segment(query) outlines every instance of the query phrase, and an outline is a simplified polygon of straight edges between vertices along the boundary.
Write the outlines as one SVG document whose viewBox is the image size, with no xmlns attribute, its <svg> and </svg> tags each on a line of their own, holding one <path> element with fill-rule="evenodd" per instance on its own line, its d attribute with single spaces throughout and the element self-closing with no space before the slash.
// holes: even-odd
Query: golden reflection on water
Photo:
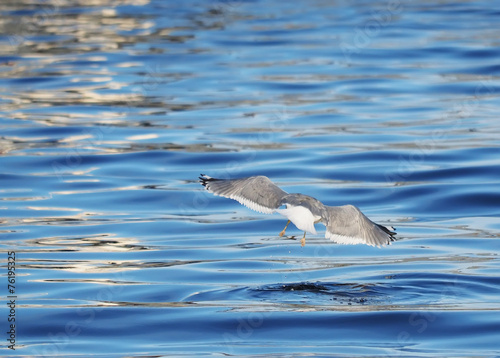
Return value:
<svg viewBox="0 0 500 358">
<path fill-rule="evenodd" d="M 98 252 L 119 252 L 130 251 L 147 250 L 148 248 L 142 245 L 139 245 L 139 241 L 137 238 L 125 237 L 120 237 L 112 233 L 100 233 L 102 234 L 80 237 L 60 236 L 40 238 L 26 241 L 25 245 L 39 247 L 43 252 L 45 249 L 59 251 Z"/>
</svg>

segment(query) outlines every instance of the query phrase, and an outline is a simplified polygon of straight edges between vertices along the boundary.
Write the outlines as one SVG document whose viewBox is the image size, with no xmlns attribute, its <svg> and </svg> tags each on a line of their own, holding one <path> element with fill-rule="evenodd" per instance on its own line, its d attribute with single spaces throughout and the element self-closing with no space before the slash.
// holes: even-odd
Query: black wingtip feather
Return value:
<svg viewBox="0 0 500 358">
<path fill-rule="evenodd" d="M 378 227 L 387 234 L 389 235 L 389 239 L 387 243 L 388 244 L 397 240 L 395 236 L 397 234 L 395 231 L 391 231 L 390 229 L 385 226 L 377 224 Z M 393 230 L 395 230 L 394 227 Z"/>
<path fill-rule="evenodd" d="M 216 179 L 209 177 L 204 174 L 200 174 L 199 179 L 200 179 L 199 181 L 204 187 L 208 189 L 207 184 L 208 186 L 208 182 L 216 180 Z"/>
<path fill-rule="evenodd" d="M 385 226 L 378 224 L 376 225 L 386 233 L 392 236 L 397 234 L 396 233 L 395 231 L 391 231 L 390 229 Z M 394 227 L 393 230 L 395 230 Z"/>
</svg>

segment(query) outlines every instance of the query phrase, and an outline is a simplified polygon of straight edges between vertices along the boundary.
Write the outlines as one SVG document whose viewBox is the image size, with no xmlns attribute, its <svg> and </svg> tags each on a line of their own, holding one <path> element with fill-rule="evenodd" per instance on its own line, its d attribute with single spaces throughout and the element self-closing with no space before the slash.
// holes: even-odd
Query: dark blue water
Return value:
<svg viewBox="0 0 500 358">
<path fill-rule="evenodd" d="M 491 1 L 271 1 L 119 1 L 111 2 L 9 2 L 0 6 L 4 31 L 0 38 L 0 222 L 2 355 L 79 357 L 214 356 L 433 356 L 492 357 L 500 355 L 500 259 L 500 77 L 499 6 Z M 372 220 L 397 227 L 399 241 L 383 249 L 335 244 L 325 239 L 322 224 L 301 248 L 301 232 L 290 226 L 285 237 L 277 236 L 287 222 L 278 215 L 264 215 L 204 191 L 196 179 L 201 172 L 216 177 L 267 175 L 285 190 L 312 195 L 329 205 L 357 204 Z M 16 351 L 8 349 L 8 257 L 12 250 L 16 256 Z"/>
</svg>

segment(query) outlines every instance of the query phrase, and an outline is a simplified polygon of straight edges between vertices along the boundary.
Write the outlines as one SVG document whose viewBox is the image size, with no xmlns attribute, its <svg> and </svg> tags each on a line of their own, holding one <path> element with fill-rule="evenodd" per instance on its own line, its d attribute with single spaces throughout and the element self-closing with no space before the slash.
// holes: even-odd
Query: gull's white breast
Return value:
<svg viewBox="0 0 500 358">
<path fill-rule="evenodd" d="M 287 218 L 289 220 L 299 229 L 310 233 L 315 235 L 317 233 L 313 224 L 318 221 L 320 218 L 313 215 L 310 210 L 305 207 L 301 206 L 291 206 L 287 205 L 286 209 L 277 209 L 276 211 Z"/>
</svg>

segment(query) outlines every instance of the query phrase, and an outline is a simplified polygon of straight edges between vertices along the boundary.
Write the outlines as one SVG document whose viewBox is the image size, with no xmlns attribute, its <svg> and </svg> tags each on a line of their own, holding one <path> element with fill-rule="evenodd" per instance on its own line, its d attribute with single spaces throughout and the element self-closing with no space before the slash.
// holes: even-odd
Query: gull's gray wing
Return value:
<svg viewBox="0 0 500 358">
<path fill-rule="evenodd" d="M 237 179 L 220 179 L 212 178 L 206 175 L 202 174 L 199 178 L 202 185 L 210 192 L 216 195 L 233 199 L 253 210 L 263 213 L 269 214 L 274 212 L 281 204 L 282 198 L 288 194 L 277 186 L 268 178 L 264 176 L 255 176 Z"/>
<path fill-rule="evenodd" d="M 342 244 L 367 244 L 373 246 L 382 246 L 388 244 L 395 240 L 394 237 L 396 233 L 392 227 L 387 227 L 374 223 L 363 214 L 357 207 L 350 205 L 336 207 L 326 206 L 323 213 L 322 220 L 326 227 L 325 237 Z"/>
</svg>

